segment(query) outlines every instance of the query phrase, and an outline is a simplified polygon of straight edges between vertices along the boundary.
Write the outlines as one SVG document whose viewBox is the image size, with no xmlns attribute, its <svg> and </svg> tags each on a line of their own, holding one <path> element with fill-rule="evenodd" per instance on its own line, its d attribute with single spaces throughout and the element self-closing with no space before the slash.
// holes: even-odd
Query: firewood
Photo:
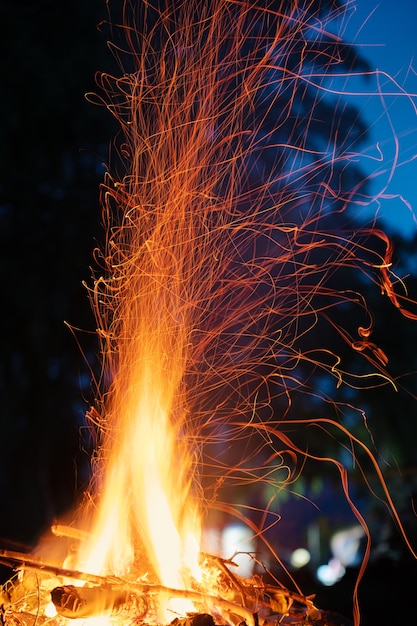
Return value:
<svg viewBox="0 0 417 626">
<path fill-rule="evenodd" d="M 95 587 L 76 587 L 73 585 L 65 585 L 61 587 L 56 587 L 51 592 L 51 598 L 58 613 L 64 617 L 74 618 L 83 617 L 93 617 L 104 613 L 111 614 L 121 606 L 125 604 L 132 604 L 132 599 L 131 594 L 127 590 L 120 588 L 114 588 L 109 586 Z M 146 615 L 146 607 L 142 615 Z M 135 617 L 142 617 L 137 615 L 135 610 Z M 141 602 L 145 603 L 144 598 Z"/>
<path fill-rule="evenodd" d="M 169 588 L 162 585 L 149 583 L 142 580 L 97 575 L 61 568 L 48 564 L 22 553 L 0 550 L 0 561 L 26 572 L 34 572 L 38 585 L 42 585 L 42 593 L 36 593 L 34 597 L 36 601 L 32 607 L 24 594 L 8 593 L 1 602 L 2 612 L 0 626 L 34 626 L 28 620 L 28 614 L 33 619 L 35 615 L 39 626 L 47 619 L 50 626 L 60 626 L 63 618 L 72 619 L 94 617 L 105 613 L 124 623 L 127 616 L 138 624 L 155 623 L 159 602 L 174 599 L 190 600 L 197 612 L 176 618 L 169 626 L 222 626 L 226 621 L 229 626 L 278 626 L 285 617 L 285 624 L 317 626 L 334 626 L 345 622 L 332 622 L 333 616 L 316 608 L 311 597 L 306 597 L 281 587 L 265 585 L 260 577 L 243 579 L 235 575 L 215 557 L 204 556 L 212 564 L 217 564 L 223 582 L 209 594 L 197 584 L 195 588 L 185 590 Z M 46 607 L 51 587 L 51 598 L 58 614 L 57 618 L 46 618 L 39 610 L 39 602 Z M 17 582 L 17 590 L 24 586 L 22 581 Z M 67 580 L 74 580 L 74 585 L 66 584 Z M 52 588 L 55 579 L 60 584 Z"/>
</svg>

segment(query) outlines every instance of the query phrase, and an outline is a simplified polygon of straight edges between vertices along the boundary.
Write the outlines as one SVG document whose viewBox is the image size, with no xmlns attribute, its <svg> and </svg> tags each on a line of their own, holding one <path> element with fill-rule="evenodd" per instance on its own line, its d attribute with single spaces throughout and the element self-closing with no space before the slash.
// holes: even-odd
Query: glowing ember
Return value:
<svg viewBox="0 0 417 626">
<path fill-rule="evenodd" d="M 350 229 L 340 220 L 348 206 L 365 201 L 358 180 L 349 192 L 339 183 L 356 155 L 348 131 L 341 135 L 336 110 L 325 146 L 314 133 L 320 103 L 327 97 L 326 78 L 338 63 L 346 71 L 341 40 L 325 31 L 322 20 L 339 16 L 336 2 L 319 9 L 312 2 L 247 2 L 217 1 L 175 3 L 171 11 L 157 10 L 144 1 L 121 30 L 125 44 L 113 44 L 126 72 L 119 78 L 101 76 L 107 106 L 120 122 L 124 135 L 119 152 L 126 171 L 119 180 L 108 175 L 102 190 L 107 242 L 100 259 L 104 276 L 98 276 L 91 294 L 103 350 L 103 385 L 98 406 L 90 415 L 100 435 L 91 487 L 76 517 L 82 531 L 60 530 L 79 541 L 79 548 L 56 567 L 9 552 L 2 557 L 41 574 L 42 597 L 52 592 L 53 607 L 45 601 L 42 617 L 64 619 L 94 619 L 102 613 L 124 622 L 167 623 L 177 616 L 200 613 L 193 626 L 211 626 L 215 622 L 253 626 L 294 618 L 289 623 L 323 623 L 311 599 L 262 582 L 257 576 L 247 581 L 230 573 L 231 564 L 201 553 L 204 516 L 214 503 L 223 513 L 239 502 L 239 490 L 251 484 L 279 489 L 296 475 L 298 459 L 330 460 L 340 472 L 343 489 L 361 525 L 367 526 L 350 498 L 346 468 L 337 460 L 329 459 L 283 434 L 287 423 L 336 429 L 344 451 L 362 448 L 374 464 L 390 507 L 396 512 L 373 455 L 335 418 L 288 419 L 294 388 L 324 402 L 317 389 L 317 371 L 342 382 L 375 379 L 388 382 L 385 354 L 371 341 L 372 322 L 364 299 L 351 288 L 332 289 L 334 276 L 352 266 L 379 283 L 397 307 L 402 308 L 401 298 L 393 291 L 389 270 L 392 249 L 384 234 L 371 229 L 358 233 L 356 224 Z M 317 326 L 320 336 L 332 335 L 366 357 L 370 368 L 356 377 L 347 373 L 335 348 L 302 344 Z M 346 329 L 330 315 L 347 304 L 360 309 L 360 328 Z M 264 516 L 259 526 L 246 519 L 253 536 L 264 541 Z M 234 502 L 220 502 L 223 488 L 233 491 Z M 329 229 L 328 215 L 338 215 L 337 229 Z"/>
</svg>

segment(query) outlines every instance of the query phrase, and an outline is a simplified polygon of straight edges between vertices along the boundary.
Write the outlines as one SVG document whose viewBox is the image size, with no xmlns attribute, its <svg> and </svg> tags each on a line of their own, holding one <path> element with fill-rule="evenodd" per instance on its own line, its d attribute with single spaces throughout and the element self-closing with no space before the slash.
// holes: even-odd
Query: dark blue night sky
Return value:
<svg viewBox="0 0 417 626">
<path fill-rule="evenodd" d="M 417 226 L 411 210 L 417 211 L 417 185 L 416 181 L 417 159 L 417 44 L 416 40 L 417 4 L 414 0 L 401 0 L 397 3 L 390 0 L 359 0 L 351 12 L 346 29 L 346 38 L 359 46 L 360 52 L 380 74 L 368 83 L 360 86 L 371 95 L 355 98 L 355 105 L 361 108 L 366 121 L 372 130 L 372 139 L 374 146 L 369 149 L 374 158 L 379 153 L 375 150 L 375 143 L 379 146 L 381 161 L 368 161 L 367 172 L 377 173 L 372 190 L 374 194 L 382 193 L 393 197 L 388 200 L 381 200 L 380 214 L 389 228 L 409 238 L 416 234 Z M 390 175 L 396 147 L 398 141 L 398 161 L 394 173 Z M 375 95 L 378 89 L 384 96 Z"/>
</svg>

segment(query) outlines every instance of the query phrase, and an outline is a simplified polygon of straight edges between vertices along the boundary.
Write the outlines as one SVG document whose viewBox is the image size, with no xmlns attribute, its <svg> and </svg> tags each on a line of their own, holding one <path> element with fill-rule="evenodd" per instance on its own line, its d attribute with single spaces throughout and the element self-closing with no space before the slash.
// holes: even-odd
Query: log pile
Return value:
<svg viewBox="0 0 417 626">
<path fill-rule="evenodd" d="M 298 626 L 348 626 L 349 622 L 316 608 L 312 598 L 301 596 L 282 587 L 264 584 L 259 576 L 244 580 L 229 569 L 230 562 L 203 554 L 206 568 L 216 569 L 217 583 L 213 593 L 208 594 L 198 587 L 188 590 L 171 589 L 160 585 L 124 579 L 113 576 L 103 577 L 56 567 L 20 553 L 0 550 L 0 561 L 18 570 L 18 574 L 1 588 L 0 605 L 0 626 L 60 626 L 71 626 L 72 619 L 82 619 L 84 624 L 88 626 L 88 619 L 105 615 L 107 622 L 119 626 L 137 626 L 158 625 L 157 616 L 158 601 L 162 598 L 180 598 L 192 601 L 196 612 L 175 618 L 170 622 L 170 626 L 278 626 L 282 624 Z"/>
</svg>

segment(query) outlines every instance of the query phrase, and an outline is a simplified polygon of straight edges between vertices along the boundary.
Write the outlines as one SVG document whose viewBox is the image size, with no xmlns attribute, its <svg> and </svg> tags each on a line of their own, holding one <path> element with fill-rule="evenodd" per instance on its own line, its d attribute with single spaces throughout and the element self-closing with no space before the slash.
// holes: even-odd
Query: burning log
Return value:
<svg viewBox="0 0 417 626">
<path fill-rule="evenodd" d="M 56 608 L 58 614 L 71 619 L 78 618 L 93 617 L 99 614 L 110 614 L 116 612 L 119 607 L 127 605 L 132 608 L 132 614 L 141 619 L 147 615 L 148 611 L 148 605 L 146 601 L 146 596 L 138 596 L 134 595 L 127 589 L 115 588 L 111 586 L 95 587 L 78 587 L 71 585 L 66 585 L 54 588 L 51 593 L 51 599 Z"/>
<path fill-rule="evenodd" d="M 51 597 L 59 615 L 72 619 L 92 617 L 102 614 L 116 615 L 122 608 L 127 610 L 130 614 L 135 616 L 135 622 L 145 620 L 149 615 L 150 609 L 149 596 L 133 594 L 130 588 L 118 588 L 110 585 L 99 587 L 78 587 L 70 585 L 53 588 Z M 175 618 L 171 626 L 215 626 L 214 617 L 206 613 L 198 613 L 184 618 Z"/>
</svg>

